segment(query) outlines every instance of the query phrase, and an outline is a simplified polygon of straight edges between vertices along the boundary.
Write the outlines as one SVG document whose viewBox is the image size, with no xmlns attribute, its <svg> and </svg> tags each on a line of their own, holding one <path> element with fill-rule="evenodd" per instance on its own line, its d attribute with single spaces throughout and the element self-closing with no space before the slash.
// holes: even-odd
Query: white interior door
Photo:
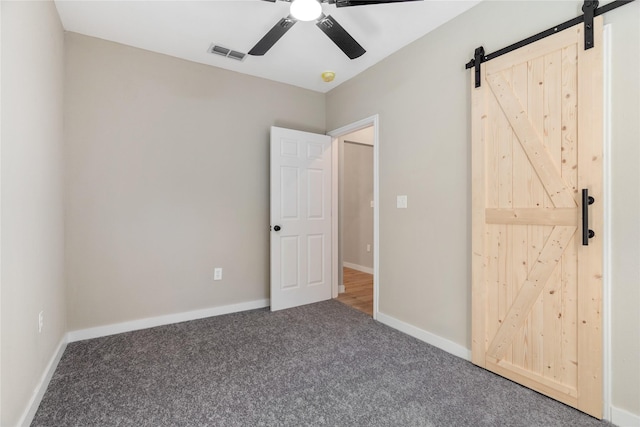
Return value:
<svg viewBox="0 0 640 427">
<path fill-rule="evenodd" d="M 272 127 L 271 132 L 270 207 L 271 219 L 271 310 L 274 311 L 330 299 L 332 295 L 331 270 L 332 231 L 331 214 L 331 137 L 276 127 Z"/>
</svg>

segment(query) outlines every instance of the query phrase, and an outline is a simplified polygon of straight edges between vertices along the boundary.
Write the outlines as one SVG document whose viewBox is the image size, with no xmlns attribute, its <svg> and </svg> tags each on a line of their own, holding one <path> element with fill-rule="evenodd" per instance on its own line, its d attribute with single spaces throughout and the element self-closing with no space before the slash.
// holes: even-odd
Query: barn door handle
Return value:
<svg viewBox="0 0 640 427">
<path fill-rule="evenodd" d="M 595 199 L 588 195 L 588 189 L 582 189 L 582 244 L 587 247 L 588 243 L 588 239 L 595 237 L 595 231 L 588 229 L 588 206 L 594 203 Z"/>
</svg>

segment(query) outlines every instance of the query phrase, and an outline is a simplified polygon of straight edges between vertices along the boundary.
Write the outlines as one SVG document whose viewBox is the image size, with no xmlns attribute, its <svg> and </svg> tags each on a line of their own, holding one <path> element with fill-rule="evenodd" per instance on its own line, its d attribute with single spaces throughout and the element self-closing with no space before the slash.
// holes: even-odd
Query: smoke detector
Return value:
<svg viewBox="0 0 640 427">
<path fill-rule="evenodd" d="M 321 77 L 323 81 L 328 83 L 334 80 L 335 76 L 335 72 L 331 71 L 326 71 L 321 74 Z"/>
</svg>

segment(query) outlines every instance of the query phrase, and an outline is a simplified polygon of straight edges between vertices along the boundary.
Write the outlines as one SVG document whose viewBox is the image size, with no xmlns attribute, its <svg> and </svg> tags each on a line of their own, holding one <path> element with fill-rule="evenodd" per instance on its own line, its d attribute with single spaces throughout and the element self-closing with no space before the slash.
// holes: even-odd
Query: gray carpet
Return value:
<svg viewBox="0 0 640 427">
<path fill-rule="evenodd" d="M 334 300 L 273 313 L 263 309 L 204 319 L 69 344 L 54 375 L 33 422 L 32 426 L 603 426 L 607 424 L 474 366 L 470 363 L 376 322 L 366 315 Z"/>
</svg>

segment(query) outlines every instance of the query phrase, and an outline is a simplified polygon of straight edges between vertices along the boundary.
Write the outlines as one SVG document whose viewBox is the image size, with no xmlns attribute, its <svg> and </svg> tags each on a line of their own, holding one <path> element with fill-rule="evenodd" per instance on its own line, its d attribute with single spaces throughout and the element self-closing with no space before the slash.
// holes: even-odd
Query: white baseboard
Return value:
<svg viewBox="0 0 640 427">
<path fill-rule="evenodd" d="M 399 320 L 393 317 L 378 311 L 376 320 L 386 325 L 405 333 L 418 339 L 441 349 L 456 356 L 469 361 L 471 360 L 471 351 L 465 347 L 439 336 Z"/>
<path fill-rule="evenodd" d="M 369 267 L 362 266 L 355 264 L 346 262 L 342 262 L 344 268 L 345 267 L 353 269 L 362 272 L 370 274 L 374 274 L 374 272 L 373 268 Z"/>
<path fill-rule="evenodd" d="M 615 425 L 621 427 L 640 427 L 640 416 L 629 412 L 622 409 L 611 406 L 611 422 Z"/>
<path fill-rule="evenodd" d="M 67 346 L 67 335 L 65 334 L 62 338 L 56 350 L 52 356 L 35 389 L 25 411 L 20 419 L 18 426 L 22 426 L 27 427 L 31 424 L 48 386 L 50 381 Z"/>
<path fill-rule="evenodd" d="M 345 293 L 346 291 L 345 285 L 339 285 L 339 293 Z"/>
<path fill-rule="evenodd" d="M 68 342 L 73 342 L 112 335 L 120 333 L 127 332 L 159 326 L 188 321 L 226 314 L 268 307 L 271 304 L 269 298 L 247 302 L 192 311 L 136 320 L 132 321 L 79 330 L 68 332 Z"/>
</svg>

